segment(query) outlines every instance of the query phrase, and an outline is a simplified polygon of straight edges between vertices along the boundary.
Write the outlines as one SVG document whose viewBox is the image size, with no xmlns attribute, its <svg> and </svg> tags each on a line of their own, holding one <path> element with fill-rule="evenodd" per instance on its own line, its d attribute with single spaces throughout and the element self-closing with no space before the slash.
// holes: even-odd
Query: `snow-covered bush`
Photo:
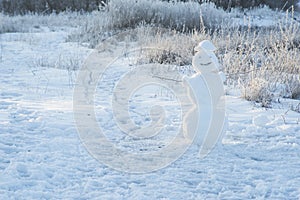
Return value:
<svg viewBox="0 0 300 200">
<path fill-rule="evenodd" d="M 282 97 L 295 98 L 299 98 L 300 78 L 300 30 L 299 23 L 293 22 L 289 19 L 291 21 L 282 22 L 276 27 L 268 29 L 240 31 L 239 30 L 233 31 L 230 34 L 227 38 L 227 43 L 219 43 L 220 51 L 220 60 L 228 77 L 228 84 L 238 84 L 242 89 L 244 98 L 260 102 L 265 106 L 269 105 L 270 100 Z M 223 38 L 219 40 L 226 40 Z"/>
<path fill-rule="evenodd" d="M 216 8 L 213 4 L 205 3 L 200 5 L 194 2 L 187 2 L 171 3 L 158 1 L 140 0 L 136 1 L 126 0 L 116 0 L 111 2 L 107 12 L 94 12 L 87 19 L 87 23 L 82 30 L 80 39 L 86 42 L 97 44 L 99 40 L 104 38 L 108 35 L 132 28 L 139 27 L 136 36 L 136 40 L 141 47 L 154 47 L 154 51 L 146 51 L 140 61 L 145 62 L 168 63 L 178 65 L 191 65 L 194 46 L 200 41 L 207 39 L 211 40 L 218 48 L 217 54 L 227 78 L 227 85 L 236 85 L 241 89 L 243 97 L 249 100 L 259 102 L 264 106 L 269 106 L 273 99 L 282 97 L 299 98 L 300 50 L 300 32 L 299 23 L 293 20 L 293 13 L 279 14 L 265 7 L 256 9 L 248 12 L 249 18 L 246 26 L 235 24 L 232 18 L 242 16 L 234 8 L 231 13 Z M 278 18 L 278 23 L 266 28 L 261 28 L 251 25 L 251 18 L 252 14 L 254 19 L 259 19 L 263 16 L 283 16 Z"/>
<path fill-rule="evenodd" d="M 248 85 L 244 88 L 243 89 L 243 97 L 247 100 L 256 102 L 261 103 L 262 106 L 265 107 L 269 107 L 272 101 L 272 94 L 270 90 L 269 83 L 267 80 L 260 78 L 255 78 L 246 84 Z"/>
<path fill-rule="evenodd" d="M 217 54 L 227 77 L 227 83 L 229 87 L 232 86 L 240 88 L 242 96 L 246 99 L 261 103 L 262 106 L 270 106 L 271 102 L 279 98 L 299 98 L 300 78 L 300 31 L 299 24 L 287 15 L 287 18 L 283 17 L 276 27 L 271 26 L 267 28 L 249 27 L 240 27 L 232 28 L 223 22 L 217 30 L 211 33 L 204 30 L 187 34 L 173 32 L 166 34 L 155 34 L 147 32 L 140 32 L 138 39 L 140 42 L 140 46 L 153 46 L 158 49 L 146 53 L 143 61 L 149 62 L 168 63 L 179 65 L 191 65 L 191 59 L 193 55 L 193 47 L 200 41 L 207 39 L 211 40 L 218 48 Z M 267 8 L 262 8 L 265 12 Z"/>
<path fill-rule="evenodd" d="M 195 1 L 190 1 L 180 2 L 182 1 L 169 2 L 158 0 L 140 0 L 136 1 L 128 0 L 114 0 L 109 3 L 108 8 L 108 16 L 111 27 L 120 29 L 136 27 L 141 24 L 149 24 L 161 27 L 173 29 L 183 32 L 190 31 L 195 29 L 200 30 L 204 25 L 207 27 L 212 28 L 219 25 L 224 21 L 229 20 L 228 16 L 223 10 L 217 9 L 215 5 L 211 3 L 206 3 L 200 4 Z"/>
<path fill-rule="evenodd" d="M 114 0 L 116 1 L 111 1 L 106 12 L 91 12 L 86 19 L 80 30 L 71 35 L 69 39 L 71 41 L 79 40 L 83 42 L 89 43 L 91 47 L 95 47 L 98 43 L 106 37 L 124 30 L 147 25 L 174 30 L 181 32 L 188 33 L 197 30 L 211 30 L 216 28 L 222 24 L 228 24 L 230 18 L 226 12 L 216 8 L 214 4 L 210 3 L 199 4 L 199 3 L 191 1 L 185 2 L 169 2 L 157 0 L 140 0 L 136 1 L 126 0 Z"/>
<path fill-rule="evenodd" d="M 189 65 L 190 66 L 193 54 L 193 48 L 197 45 L 197 41 L 192 37 L 196 34 L 184 34 L 179 32 L 166 29 L 158 28 L 154 28 L 150 26 L 144 26 L 138 28 L 137 37 L 138 45 L 142 48 L 150 48 L 152 49 L 144 52 L 139 59 L 139 62 L 148 63 L 152 63 L 171 64 L 180 66 Z"/>
<path fill-rule="evenodd" d="M 29 30 L 29 26 L 27 26 L 19 19 L 15 17 L 10 17 L 1 13 L 0 14 L 0 33 L 15 32 L 27 32 Z"/>
<path fill-rule="evenodd" d="M 196 2 L 181 2 L 173 3 L 165 2 L 158 0 L 140 0 L 136 1 L 128 0 L 114 0 L 109 3 L 109 7 L 108 16 L 110 22 L 111 28 L 116 28 L 120 29 L 137 27 L 141 23 L 156 25 L 161 27 L 170 28 L 178 30 L 189 30 L 201 27 L 200 18 L 200 4 Z"/>
<path fill-rule="evenodd" d="M 191 1 L 183 2 L 170 2 L 158 0 L 139 0 L 135 1 L 129 0 L 116 0 L 110 1 L 104 13 L 95 11 L 88 15 L 87 19 L 81 30 L 70 37 L 70 41 L 80 37 L 82 42 L 87 42 L 94 46 L 106 36 L 102 34 L 107 34 L 109 35 L 123 30 L 136 28 L 142 25 L 149 25 L 153 26 L 179 30 L 181 32 L 187 32 L 196 29 L 203 28 L 203 23 L 200 13 L 200 9 L 201 5 L 199 3 Z M 222 15 L 218 18 L 221 19 Z M 216 11 L 218 10 L 214 7 Z"/>
</svg>

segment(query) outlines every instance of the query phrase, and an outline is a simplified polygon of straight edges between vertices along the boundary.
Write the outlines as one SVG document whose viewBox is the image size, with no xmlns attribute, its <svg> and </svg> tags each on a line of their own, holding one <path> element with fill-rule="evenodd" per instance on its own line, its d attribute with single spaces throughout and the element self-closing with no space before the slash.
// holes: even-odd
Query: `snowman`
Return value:
<svg viewBox="0 0 300 200">
<path fill-rule="evenodd" d="M 225 112 L 224 90 L 223 85 L 224 80 L 221 75 L 222 75 L 219 71 L 219 62 L 214 52 L 216 49 L 214 45 L 208 40 L 204 40 L 195 47 L 195 54 L 192 61 L 193 67 L 196 73 L 191 77 L 184 77 L 185 82 L 189 85 L 190 90 L 189 92 L 190 98 L 197 104 L 197 110 L 195 113 L 199 116 L 189 115 L 185 116 L 183 120 L 184 137 L 191 140 L 200 147 L 199 156 L 201 158 L 205 156 L 218 144 L 219 144 L 225 129 L 224 126 L 226 121 Z M 191 127 L 196 127 L 196 131 L 195 138 L 191 138 Z M 192 91 L 193 95 L 190 95 Z"/>
</svg>

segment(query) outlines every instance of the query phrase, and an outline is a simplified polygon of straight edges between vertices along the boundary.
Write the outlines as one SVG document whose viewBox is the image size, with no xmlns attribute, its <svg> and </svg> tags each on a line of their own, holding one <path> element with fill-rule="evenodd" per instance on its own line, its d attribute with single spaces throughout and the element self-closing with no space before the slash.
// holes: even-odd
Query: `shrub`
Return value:
<svg viewBox="0 0 300 200">
<path fill-rule="evenodd" d="M 141 46 L 153 46 L 160 50 L 148 52 L 142 60 L 147 62 L 168 63 L 178 65 L 191 65 L 191 59 L 193 55 L 193 47 L 200 41 L 204 39 L 212 40 L 214 44 L 218 47 L 217 55 L 227 77 L 227 82 L 228 87 L 237 87 L 241 89 L 242 95 L 245 99 L 261 103 L 262 106 L 269 107 L 272 101 L 279 98 L 299 98 L 300 96 L 300 37 L 300 25 L 289 17 L 280 19 L 276 27 L 262 28 L 261 29 L 249 27 L 245 29 L 238 27 L 228 29 L 229 26 L 225 24 L 220 25 L 218 31 L 211 33 L 204 31 L 197 31 L 187 34 L 175 32 L 167 34 L 147 34 L 147 32 L 141 32 L 139 40 Z M 262 8 L 264 12 L 269 11 L 265 8 Z M 272 15 L 277 13 L 271 11 Z"/>
<path fill-rule="evenodd" d="M 164 2 L 157 0 L 140 0 L 136 1 L 128 0 L 114 0 L 109 3 L 109 10 L 107 14 L 110 22 L 111 22 L 111 28 L 116 28 L 120 29 L 137 27 L 141 23 L 154 25 L 162 27 L 175 29 L 178 30 L 191 30 L 195 28 L 199 28 L 201 24 L 200 19 L 200 5 L 195 2 L 182 2 L 174 3 Z"/>
<path fill-rule="evenodd" d="M 243 91 L 243 96 L 246 100 L 253 101 L 259 103 L 264 107 L 270 107 L 270 105 L 272 101 L 272 94 L 270 90 L 269 83 L 267 80 L 260 78 L 255 78 L 249 82 L 248 83 L 246 87 Z"/>
<path fill-rule="evenodd" d="M 123 30 L 136 28 L 142 26 L 153 26 L 177 31 L 186 33 L 196 31 L 194 30 L 214 29 L 223 24 L 230 19 L 229 15 L 224 11 L 216 8 L 214 4 L 210 3 L 200 4 L 191 1 L 174 3 L 163 2 L 159 0 L 141 0 L 137 1 L 127 0 L 114 0 L 116 1 L 111 1 L 106 12 L 93 12 L 89 14 L 84 25 L 83 25 L 79 31 L 71 35 L 69 39 L 71 41 L 78 40 L 89 43 L 91 47 L 95 47 L 98 43 L 100 41 L 111 35 Z"/>
<path fill-rule="evenodd" d="M 180 66 L 190 65 L 192 59 L 193 53 L 193 49 L 197 44 L 197 40 L 192 36 L 197 34 L 184 34 L 177 31 L 172 31 L 167 29 L 155 28 L 150 26 L 146 27 L 142 27 L 138 28 L 137 39 L 139 47 L 144 48 L 150 48 L 152 49 L 144 52 L 139 59 L 139 62 L 146 63 L 153 63 L 168 64 Z"/>
<path fill-rule="evenodd" d="M 207 3 L 198 5 L 191 2 L 185 3 L 172 3 L 156 1 L 150 2 L 146 0 L 133 1 L 125 0 L 119 5 L 116 0 L 115 4 L 110 4 L 108 12 L 102 13 L 93 13 L 88 19 L 87 25 L 83 28 L 79 38 L 84 38 L 84 42 L 91 42 L 95 45 L 102 39 L 108 35 L 139 27 L 137 33 L 132 33 L 137 43 L 142 47 L 153 47 L 157 50 L 144 52 L 139 61 L 143 63 L 152 62 L 182 66 L 190 66 L 193 54 L 193 48 L 200 41 L 204 39 L 210 39 L 218 48 L 217 54 L 223 69 L 227 77 L 227 87 L 237 87 L 241 89 L 243 97 L 249 100 L 259 102 L 264 106 L 269 106 L 273 99 L 282 97 L 299 98 L 300 50 L 300 34 L 299 23 L 289 16 L 270 9 L 266 7 L 253 9 L 247 13 L 248 17 L 259 18 L 263 15 L 277 18 L 277 23 L 266 28 L 261 28 L 251 25 L 251 21 L 244 27 L 229 20 L 235 17 L 244 17 L 243 13 L 240 13 L 238 9 L 232 9 L 232 13 L 217 9 L 213 4 Z M 181 22 L 176 13 L 182 9 L 191 10 L 182 17 Z M 185 24 L 189 22 L 194 25 L 187 29 Z M 157 17 L 148 17 L 152 14 Z M 161 27 L 159 30 L 152 27 Z M 194 23 L 199 23 L 197 28 Z"/>
</svg>

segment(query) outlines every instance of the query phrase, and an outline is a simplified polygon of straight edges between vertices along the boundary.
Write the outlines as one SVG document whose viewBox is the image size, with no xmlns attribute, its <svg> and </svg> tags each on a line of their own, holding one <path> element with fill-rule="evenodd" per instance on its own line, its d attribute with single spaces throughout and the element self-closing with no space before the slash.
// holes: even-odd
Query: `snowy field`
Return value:
<svg viewBox="0 0 300 200">
<path fill-rule="evenodd" d="M 32 33 L 9 33 L 1 34 L 0 55 L 0 199 L 255 199 L 300 199 L 300 100 L 283 99 L 268 109 L 259 107 L 234 95 L 235 91 L 228 91 L 226 98 L 228 121 L 228 128 L 222 141 L 222 145 L 217 146 L 205 159 L 197 159 L 198 147 L 193 145 L 180 159 L 163 169 L 148 174 L 130 174 L 113 170 L 94 159 L 86 150 L 79 138 L 73 116 L 72 96 L 78 68 L 92 50 L 75 43 L 65 42 L 72 29 L 68 28 L 51 29 L 42 27 Z M 111 81 L 119 78 L 120 74 L 116 73 L 123 70 L 124 64 L 114 65 L 106 80 L 107 90 L 96 97 L 103 107 L 96 113 L 100 123 L 108 132 L 116 130 L 115 124 L 109 122 L 112 111 L 108 108 L 106 96 L 110 94 Z M 141 119 L 135 117 L 142 102 L 155 97 L 159 101 L 172 105 L 172 94 L 153 88 L 144 99 L 138 95 L 136 101 L 132 105 L 132 114 L 136 123 L 147 124 L 147 116 Z M 111 138 L 124 146 L 131 142 L 126 138 Z M 152 146 L 147 142 L 146 146 L 138 147 L 137 151 L 141 150 L 146 151 Z M 163 143 L 169 135 L 159 138 Z M 292 106 L 298 112 L 291 111 Z"/>
</svg>

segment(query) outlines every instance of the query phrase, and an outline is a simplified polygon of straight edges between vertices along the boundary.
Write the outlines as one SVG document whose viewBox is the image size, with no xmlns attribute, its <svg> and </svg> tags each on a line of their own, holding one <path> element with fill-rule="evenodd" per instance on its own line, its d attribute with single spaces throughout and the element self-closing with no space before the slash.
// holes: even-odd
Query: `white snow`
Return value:
<svg viewBox="0 0 300 200">
<path fill-rule="evenodd" d="M 254 116 L 253 119 L 253 124 L 258 127 L 266 127 L 269 122 L 269 121 L 268 117 L 262 114 L 261 114 L 257 116 Z"/>
<path fill-rule="evenodd" d="M 300 199 L 300 113 L 288 111 L 291 106 L 297 106 L 300 102 L 296 100 L 283 99 L 281 103 L 270 109 L 260 108 L 235 96 L 226 96 L 226 110 L 228 117 L 228 129 L 222 141 L 222 145 L 217 146 L 205 159 L 197 159 L 198 148 L 195 144 L 178 160 L 167 167 L 152 173 L 142 174 L 132 174 L 116 171 L 100 163 L 89 154 L 79 138 L 73 118 L 72 103 L 73 86 L 77 68 L 92 50 L 73 43 L 64 42 L 69 32 L 63 31 L 51 32 L 47 29 L 38 33 L 13 33 L 1 34 L 0 87 L 0 199 L 248 199 L 252 198 L 267 199 Z M 178 125 L 178 118 L 171 112 L 167 113 L 169 121 L 167 135 L 157 137 L 140 145 L 126 136 L 118 135 L 115 131 L 117 127 L 111 119 L 112 112 L 106 99 L 113 85 L 114 80 L 119 78 L 124 67 L 128 67 L 124 61 L 118 61 L 108 73 L 102 92 L 97 93 L 96 100 L 101 104 L 96 111 L 98 122 L 105 127 L 110 140 L 126 149 L 138 151 L 154 151 L 159 141 L 164 146 Z M 138 90 L 130 105 L 130 114 L 136 123 L 143 125 L 148 123 L 147 102 L 154 98 L 158 103 L 169 105 L 167 111 L 179 109 L 172 94 L 160 88 L 146 89 L 147 93 Z M 75 68 L 67 70 L 68 66 Z"/>
</svg>

